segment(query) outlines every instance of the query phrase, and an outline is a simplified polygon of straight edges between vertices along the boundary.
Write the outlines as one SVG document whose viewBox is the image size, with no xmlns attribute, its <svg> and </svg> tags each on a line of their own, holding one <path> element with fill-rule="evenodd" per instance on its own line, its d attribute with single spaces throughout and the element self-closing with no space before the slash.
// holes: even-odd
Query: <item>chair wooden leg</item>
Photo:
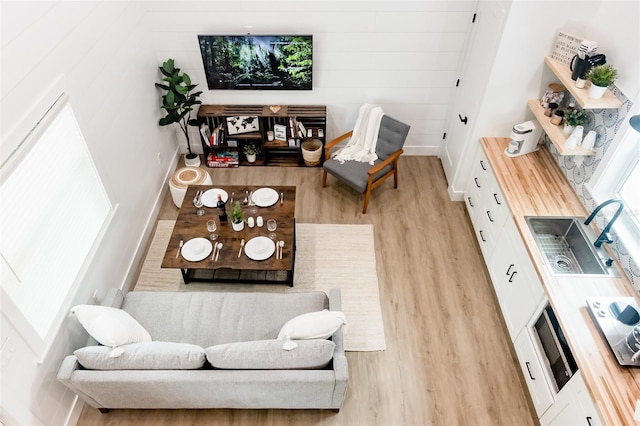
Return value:
<svg viewBox="0 0 640 426">
<path fill-rule="evenodd" d="M 363 209 L 363 214 L 366 214 L 367 209 L 369 201 L 371 191 L 371 187 L 369 186 L 368 186 L 366 191 L 365 192 L 364 204 Z"/>
<path fill-rule="evenodd" d="M 398 173 L 397 169 L 394 169 L 394 188 L 397 188 L 398 186 Z"/>
<path fill-rule="evenodd" d="M 327 171 L 325 170 L 323 170 L 322 186 L 323 188 L 326 187 Z"/>
</svg>

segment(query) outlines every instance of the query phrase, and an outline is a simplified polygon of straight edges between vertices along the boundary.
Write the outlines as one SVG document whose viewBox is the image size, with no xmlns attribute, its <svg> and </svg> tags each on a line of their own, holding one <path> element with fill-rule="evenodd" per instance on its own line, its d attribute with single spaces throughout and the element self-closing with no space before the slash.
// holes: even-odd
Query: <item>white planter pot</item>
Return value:
<svg viewBox="0 0 640 426">
<path fill-rule="evenodd" d="M 244 228 L 244 221 L 243 221 L 239 223 L 233 223 L 232 221 L 232 227 L 234 231 L 242 231 Z"/>
<path fill-rule="evenodd" d="M 185 154 L 184 159 L 185 165 L 187 166 L 194 167 L 198 167 L 201 165 L 200 156 L 196 154 L 195 158 L 191 159 L 187 158 L 187 155 L 189 154 Z"/>
<path fill-rule="evenodd" d="M 248 162 L 250 163 L 254 163 L 256 160 L 256 154 L 247 154 L 246 157 Z"/>
<path fill-rule="evenodd" d="M 590 88 L 589 89 L 589 98 L 594 99 L 599 99 L 603 96 L 607 89 L 607 87 L 603 87 L 595 85 L 596 84 L 591 84 Z"/>
</svg>

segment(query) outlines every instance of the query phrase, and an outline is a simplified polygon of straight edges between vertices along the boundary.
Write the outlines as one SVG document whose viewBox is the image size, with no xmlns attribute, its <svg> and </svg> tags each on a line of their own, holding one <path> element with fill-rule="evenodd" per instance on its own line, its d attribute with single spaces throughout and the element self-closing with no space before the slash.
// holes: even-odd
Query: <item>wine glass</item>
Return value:
<svg viewBox="0 0 640 426">
<path fill-rule="evenodd" d="M 217 228 L 217 224 L 215 220 L 207 220 L 206 225 L 207 229 L 210 234 L 209 239 L 213 241 L 217 240 L 218 236 L 218 234 L 214 234 Z"/>
<path fill-rule="evenodd" d="M 205 211 L 202 207 L 204 206 L 204 205 L 201 199 L 202 194 L 203 193 L 199 192 L 193 202 L 194 206 L 198 209 L 196 213 L 199 217 L 200 216 L 204 215 Z"/>
<path fill-rule="evenodd" d="M 271 232 L 269 235 L 269 238 L 275 241 L 276 235 L 274 231 L 277 229 L 277 223 L 275 219 L 269 219 L 267 222 L 267 230 Z"/>
</svg>

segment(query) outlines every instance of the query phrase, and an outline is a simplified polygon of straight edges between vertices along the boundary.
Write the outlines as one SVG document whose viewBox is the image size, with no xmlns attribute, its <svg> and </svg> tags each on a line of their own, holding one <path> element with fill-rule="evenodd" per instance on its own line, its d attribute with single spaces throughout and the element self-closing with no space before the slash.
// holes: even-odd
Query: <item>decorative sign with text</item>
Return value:
<svg viewBox="0 0 640 426">
<path fill-rule="evenodd" d="M 569 65 L 574 55 L 576 55 L 579 47 L 584 38 L 579 36 L 563 32 L 560 32 L 554 44 L 553 50 L 551 54 L 551 58 L 566 65 Z"/>
</svg>

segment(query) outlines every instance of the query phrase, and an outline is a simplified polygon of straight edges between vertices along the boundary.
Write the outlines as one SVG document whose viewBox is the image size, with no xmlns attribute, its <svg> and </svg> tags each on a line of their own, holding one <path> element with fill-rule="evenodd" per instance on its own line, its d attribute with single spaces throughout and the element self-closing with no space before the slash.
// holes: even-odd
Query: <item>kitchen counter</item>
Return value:
<svg viewBox="0 0 640 426">
<path fill-rule="evenodd" d="M 621 277 L 565 277 L 552 275 L 548 270 L 525 220 L 525 216 L 588 216 L 589 212 L 583 206 L 549 151 L 545 146 L 537 152 L 518 157 L 507 157 L 503 152 L 509 142 L 509 138 L 481 138 L 481 145 L 494 171 L 515 222 L 546 293 L 560 323 L 593 400 L 604 422 L 609 425 L 625 425 L 640 424 L 633 419 L 636 401 L 640 400 L 640 368 L 619 366 L 606 341 L 591 318 L 585 301 L 588 296 L 632 296 L 640 303 L 640 296 L 615 261 Z M 601 232 L 594 227 L 597 236 Z"/>
</svg>

